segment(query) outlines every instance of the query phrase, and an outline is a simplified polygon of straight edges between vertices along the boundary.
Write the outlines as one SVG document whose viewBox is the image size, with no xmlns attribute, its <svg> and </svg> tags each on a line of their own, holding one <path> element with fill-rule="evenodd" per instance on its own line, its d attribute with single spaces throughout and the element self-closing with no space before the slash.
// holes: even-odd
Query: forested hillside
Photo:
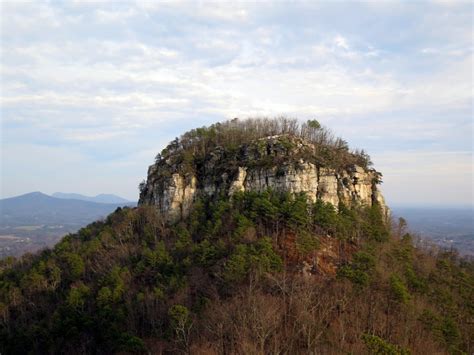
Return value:
<svg viewBox="0 0 474 355">
<path fill-rule="evenodd" d="M 52 249 L 17 260 L 7 259 L 2 262 L 0 279 L 1 353 L 95 353 L 128 352 L 215 354 L 288 353 L 382 353 L 386 354 L 471 353 L 473 349 L 474 264 L 460 260 L 453 252 L 439 252 L 415 249 L 411 236 L 404 233 L 404 224 L 389 229 L 376 205 L 369 208 L 339 206 L 338 212 L 332 205 L 320 202 L 310 203 L 304 194 L 294 195 L 268 191 L 261 193 L 248 192 L 236 194 L 233 198 L 203 199 L 197 200 L 189 217 L 168 226 L 153 207 L 119 209 L 102 222 L 93 223 L 76 234 L 68 236 Z"/>
<path fill-rule="evenodd" d="M 138 208 L 119 208 L 105 219 L 67 236 L 53 248 L 37 254 L 2 260 L 0 266 L 0 353 L 5 354 L 47 353 L 86 354 L 92 353 L 281 354 L 471 354 L 474 350 L 474 264 L 458 257 L 456 252 L 417 247 L 403 220 L 392 222 L 378 187 L 382 175 L 370 167 L 370 158 L 363 151 L 350 151 L 347 144 L 314 121 L 299 126 L 296 120 L 277 120 L 235 120 L 191 131 L 174 141 L 157 156 L 156 163 L 149 168 L 147 181 L 140 184 L 141 196 Z"/>
</svg>

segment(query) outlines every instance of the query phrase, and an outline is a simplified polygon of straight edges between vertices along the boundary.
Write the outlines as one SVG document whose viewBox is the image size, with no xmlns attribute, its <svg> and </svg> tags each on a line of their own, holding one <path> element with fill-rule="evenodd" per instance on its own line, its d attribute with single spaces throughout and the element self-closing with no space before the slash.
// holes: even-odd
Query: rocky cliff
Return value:
<svg viewBox="0 0 474 355">
<path fill-rule="evenodd" d="M 386 216 L 388 210 L 385 205 L 384 199 L 377 186 L 380 182 L 381 174 L 374 170 L 354 164 L 323 164 L 320 157 L 328 152 L 300 137 L 285 134 L 264 137 L 245 144 L 225 148 L 217 146 L 199 157 L 191 150 L 185 150 L 178 145 L 173 149 L 158 157 L 156 163 L 149 167 L 147 180 L 141 187 L 139 204 L 154 205 L 172 221 L 187 215 L 195 198 L 202 194 L 210 195 L 225 194 L 229 196 L 241 191 L 262 191 L 269 189 L 292 193 L 306 193 L 309 199 L 314 202 L 319 199 L 332 204 L 337 208 L 341 202 L 347 205 L 371 205 L 378 202 Z"/>
</svg>

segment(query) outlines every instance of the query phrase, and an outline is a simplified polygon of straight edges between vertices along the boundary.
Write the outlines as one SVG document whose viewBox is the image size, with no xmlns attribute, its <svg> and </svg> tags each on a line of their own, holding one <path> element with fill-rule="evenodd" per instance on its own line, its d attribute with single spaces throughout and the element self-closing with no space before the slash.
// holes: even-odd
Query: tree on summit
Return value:
<svg viewBox="0 0 474 355">
<path fill-rule="evenodd" d="M 321 124 L 315 119 L 313 120 L 308 120 L 307 123 L 308 127 L 312 129 L 318 130 L 321 129 Z"/>
</svg>

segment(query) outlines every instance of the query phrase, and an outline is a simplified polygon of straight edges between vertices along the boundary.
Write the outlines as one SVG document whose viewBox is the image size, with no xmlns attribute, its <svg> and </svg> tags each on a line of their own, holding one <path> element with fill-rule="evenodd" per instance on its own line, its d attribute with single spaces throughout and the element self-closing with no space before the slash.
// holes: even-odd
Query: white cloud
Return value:
<svg viewBox="0 0 474 355">
<path fill-rule="evenodd" d="M 132 8 L 128 8 L 128 9 L 121 11 L 115 11 L 105 10 L 99 9 L 95 11 L 95 15 L 98 23 L 116 23 L 118 22 L 125 23 L 125 21 L 131 17 L 135 16 L 138 13 Z"/>
<path fill-rule="evenodd" d="M 93 142 L 104 140 L 116 139 L 118 137 L 127 135 L 127 131 L 123 131 L 101 132 L 97 132 L 91 133 L 87 131 L 83 132 L 77 129 L 69 133 L 65 132 L 65 139 L 67 140 L 81 142 L 86 142 L 95 141 Z"/>
<path fill-rule="evenodd" d="M 192 16 L 201 20 L 214 20 L 233 23 L 247 21 L 249 17 L 249 9 L 253 6 L 249 3 L 241 2 L 222 2 L 216 1 L 211 3 L 201 2 L 192 2 L 181 0 L 165 2 L 141 1 L 137 1 L 136 4 L 138 8 L 146 11 L 151 14 L 164 13 L 168 12 L 184 14 L 188 16 Z"/>
<path fill-rule="evenodd" d="M 347 41 L 343 36 L 339 35 L 335 37 L 334 41 L 337 47 L 339 47 L 345 50 L 349 50 L 349 45 L 348 47 Z"/>
<path fill-rule="evenodd" d="M 126 3 L 105 2 L 93 5 L 87 1 L 64 4 L 32 3 L 30 7 L 24 4 L 2 3 L 2 123 L 7 143 L 56 145 L 56 151 L 75 143 L 84 159 L 83 168 L 101 152 L 123 151 L 123 146 L 130 147 L 130 156 L 155 149 L 181 131 L 219 119 L 262 115 L 268 116 L 285 114 L 302 118 L 316 117 L 356 141 L 381 142 L 404 151 L 407 143 L 426 149 L 431 145 L 446 151 L 458 150 L 461 143 L 466 146 L 466 121 L 472 113 L 472 23 L 459 6 L 443 7 L 444 14 L 435 6 L 420 20 L 416 14 L 422 7 L 407 7 L 402 4 L 350 4 L 350 17 L 340 12 L 336 21 L 330 20 L 338 6 L 327 4 L 305 4 L 191 3 L 187 2 L 161 3 L 148 2 Z M 388 149 L 379 143 L 372 155 L 379 155 Z M 389 169 L 402 163 L 388 156 Z M 406 27 L 405 16 L 416 22 L 416 27 Z M 422 175 L 415 170 L 406 171 L 415 180 Z M 7 189 L 19 184 L 10 178 Z M 369 20 L 373 27 L 360 26 Z M 401 180 L 391 185 L 402 188 Z M 27 153 L 19 149 L 13 156 Z M 427 169 L 442 169 L 431 164 Z M 152 134 L 160 135 L 159 144 Z M 108 154 L 101 162 L 106 165 Z"/>
</svg>

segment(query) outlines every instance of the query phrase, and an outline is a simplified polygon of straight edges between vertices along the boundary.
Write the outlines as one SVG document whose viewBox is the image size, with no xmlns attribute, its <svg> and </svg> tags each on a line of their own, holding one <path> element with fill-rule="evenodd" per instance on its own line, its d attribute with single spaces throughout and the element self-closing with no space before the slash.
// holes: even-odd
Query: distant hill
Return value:
<svg viewBox="0 0 474 355">
<path fill-rule="evenodd" d="M 24 195 L 0 200 L 1 224 L 15 226 L 29 224 L 80 224 L 89 223 L 98 218 L 106 216 L 118 207 L 123 205 L 123 203 L 101 203 L 71 199 L 58 198 L 49 196 L 40 192 L 33 192 Z M 126 204 L 130 204 L 127 200 Z"/>
<path fill-rule="evenodd" d="M 94 221 L 106 217 L 120 206 L 134 206 L 135 204 L 128 201 L 113 203 L 102 203 L 72 199 L 58 198 L 49 196 L 40 192 L 34 192 L 0 200 L 0 257 L 11 255 L 19 255 L 28 251 L 33 251 L 46 246 L 52 246 L 64 235 L 75 232 L 80 228 Z"/>
<path fill-rule="evenodd" d="M 63 199 L 72 199 L 93 202 L 99 203 L 126 204 L 134 203 L 119 196 L 111 194 L 101 194 L 94 196 L 87 196 L 75 193 L 70 193 L 56 192 L 52 194 L 52 197 Z"/>
</svg>

